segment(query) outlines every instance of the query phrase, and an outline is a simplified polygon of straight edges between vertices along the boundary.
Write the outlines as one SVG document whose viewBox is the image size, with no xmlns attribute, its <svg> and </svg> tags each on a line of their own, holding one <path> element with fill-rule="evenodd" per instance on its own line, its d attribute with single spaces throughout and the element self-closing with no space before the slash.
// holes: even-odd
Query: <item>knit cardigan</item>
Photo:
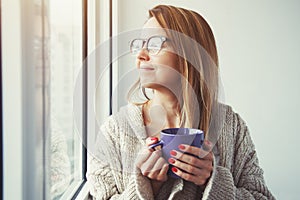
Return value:
<svg viewBox="0 0 300 200">
<path fill-rule="evenodd" d="M 153 196 L 150 180 L 146 177 L 142 175 L 135 165 L 135 161 L 138 156 L 146 146 L 145 141 L 147 137 L 146 130 L 144 125 L 141 106 L 131 104 L 124 107 L 116 114 L 109 117 L 101 127 L 94 146 L 90 148 L 89 157 L 89 166 L 87 174 L 87 179 L 91 186 L 90 193 L 95 199 L 143 199 L 148 200 L 155 199 L 159 199 L 163 200 L 168 199 L 188 200 L 195 199 L 225 200 L 240 199 L 275 199 L 266 186 L 263 175 L 263 171 L 260 167 L 254 145 L 250 137 L 248 129 L 244 121 L 229 106 L 225 106 L 226 110 L 226 117 L 225 124 L 214 147 L 214 166 L 212 174 L 203 193 L 195 184 L 181 179 L 176 179 L 170 178 L 164 183 L 157 196 Z"/>
</svg>

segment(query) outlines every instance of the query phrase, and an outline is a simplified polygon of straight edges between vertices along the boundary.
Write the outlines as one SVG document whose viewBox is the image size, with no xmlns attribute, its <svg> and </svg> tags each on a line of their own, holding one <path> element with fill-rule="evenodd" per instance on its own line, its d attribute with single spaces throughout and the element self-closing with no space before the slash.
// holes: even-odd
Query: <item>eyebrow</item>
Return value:
<svg viewBox="0 0 300 200">
<path fill-rule="evenodd" d="M 168 40 L 170 40 L 168 37 L 168 36 L 160 34 L 147 35 L 147 37 L 142 37 L 142 33 L 138 38 L 135 39 L 139 39 L 148 40 L 149 38 L 157 36 L 158 37 L 164 37 Z"/>
</svg>

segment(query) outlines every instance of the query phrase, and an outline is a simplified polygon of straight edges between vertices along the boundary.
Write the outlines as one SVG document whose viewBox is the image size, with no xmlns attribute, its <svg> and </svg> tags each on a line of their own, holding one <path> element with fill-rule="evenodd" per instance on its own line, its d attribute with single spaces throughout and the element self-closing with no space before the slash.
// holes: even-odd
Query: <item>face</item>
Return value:
<svg viewBox="0 0 300 200">
<path fill-rule="evenodd" d="M 145 39 L 144 45 L 142 49 L 138 49 L 137 56 L 137 67 L 139 70 L 141 85 L 146 88 L 150 88 L 156 90 L 163 88 L 171 89 L 177 86 L 180 82 L 180 77 L 178 65 L 178 59 L 176 54 L 172 52 L 172 43 L 165 32 L 154 17 L 152 17 L 147 21 L 143 27 L 142 36 L 141 38 Z M 161 48 L 155 44 L 163 43 L 162 44 Z M 148 43 L 148 50 L 146 47 L 145 43 Z M 161 49 L 157 52 L 154 48 Z M 156 36 L 160 36 L 160 38 L 156 38 Z M 148 38 L 153 38 L 155 39 L 151 40 Z"/>
</svg>

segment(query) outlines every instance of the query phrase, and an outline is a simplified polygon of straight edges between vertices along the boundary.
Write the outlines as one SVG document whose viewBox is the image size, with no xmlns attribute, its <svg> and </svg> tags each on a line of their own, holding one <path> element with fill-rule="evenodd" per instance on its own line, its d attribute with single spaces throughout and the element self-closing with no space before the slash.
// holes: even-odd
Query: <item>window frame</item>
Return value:
<svg viewBox="0 0 300 200">
<path fill-rule="evenodd" d="M 3 145 L 4 147 L 3 140 L 3 108 L 2 110 L 3 105 L 2 100 L 3 96 L 2 93 L 2 13 L 1 0 L 0 1 L 0 136 L 1 152 L 3 152 Z M 3 176 L 3 153 L 1 153 L 0 158 L 0 169 L 1 185 L 5 184 L 4 183 Z M 1 198 L 3 198 L 3 187 L 1 187 L 0 190 Z"/>
</svg>

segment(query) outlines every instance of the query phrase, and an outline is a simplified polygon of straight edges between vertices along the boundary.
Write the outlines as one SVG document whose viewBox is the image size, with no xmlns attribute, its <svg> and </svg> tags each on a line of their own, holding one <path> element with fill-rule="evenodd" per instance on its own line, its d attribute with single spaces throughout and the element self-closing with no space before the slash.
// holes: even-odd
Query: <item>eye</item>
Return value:
<svg viewBox="0 0 300 200">
<path fill-rule="evenodd" d="M 158 37 L 154 37 L 150 39 L 148 43 L 148 50 L 150 51 L 155 51 L 153 52 L 158 51 L 159 51 L 162 45 L 162 39 Z"/>
<path fill-rule="evenodd" d="M 133 52 L 133 54 L 137 53 L 142 49 L 144 41 L 140 39 L 136 39 L 132 41 L 131 44 L 130 49 L 132 54 Z"/>
</svg>

